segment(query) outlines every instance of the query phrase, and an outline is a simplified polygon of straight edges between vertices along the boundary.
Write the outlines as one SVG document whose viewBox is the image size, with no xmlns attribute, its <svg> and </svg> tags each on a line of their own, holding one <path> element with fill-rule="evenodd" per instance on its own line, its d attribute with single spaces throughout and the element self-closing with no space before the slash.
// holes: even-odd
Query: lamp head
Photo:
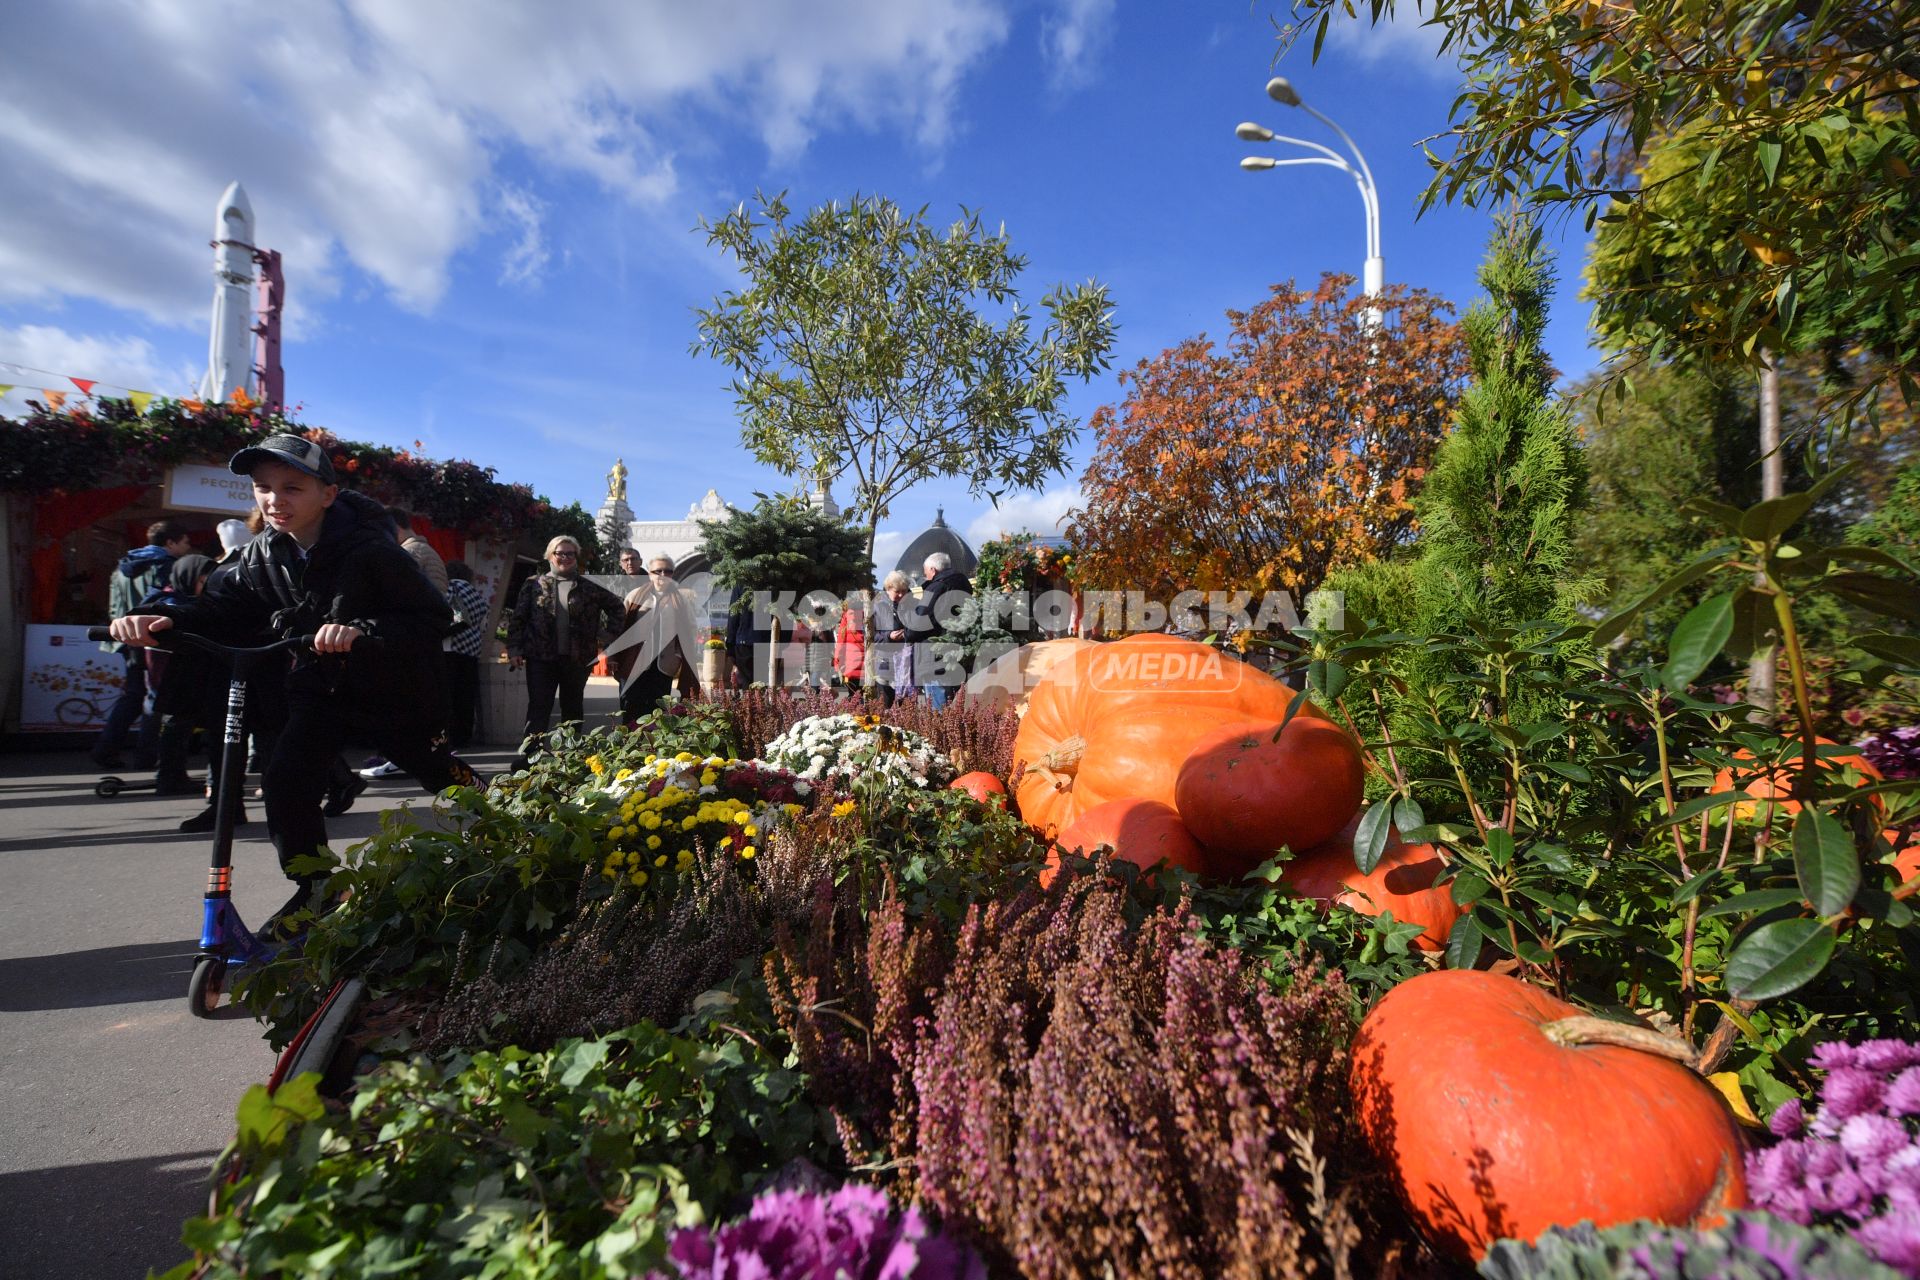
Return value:
<svg viewBox="0 0 1920 1280">
<path fill-rule="evenodd" d="M 1252 122 L 1242 122 L 1236 126 L 1235 133 L 1238 139 L 1249 142 L 1264 142 L 1271 141 L 1275 136 L 1271 130 Z"/>
<path fill-rule="evenodd" d="M 1266 89 L 1269 97 L 1284 105 L 1293 106 L 1301 106 L 1301 99 L 1289 81 L 1284 77 L 1274 77 L 1267 82 Z"/>
<path fill-rule="evenodd" d="M 1271 157 L 1259 156 L 1245 156 L 1239 162 L 1241 168 L 1250 171 L 1266 170 L 1276 167 L 1277 161 Z"/>
</svg>

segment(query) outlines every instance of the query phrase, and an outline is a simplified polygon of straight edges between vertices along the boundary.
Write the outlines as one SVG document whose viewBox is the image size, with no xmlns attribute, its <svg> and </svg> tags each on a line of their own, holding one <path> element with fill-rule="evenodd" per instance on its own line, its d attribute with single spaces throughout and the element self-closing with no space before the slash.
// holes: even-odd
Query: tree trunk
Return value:
<svg viewBox="0 0 1920 1280">
<path fill-rule="evenodd" d="M 1781 450 L 1781 430 L 1778 365 L 1773 352 L 1762 349 L 1759 395 L 1759 418 L 1761 465 L 1761 496 L 1763 501 L 1782 498 L 1784 487 L 1784 461 Z M 1771 646 L 1756 651 L 1750 660 L 1747 701 L 1756 707 L 1755 720 L 1771 722 L 1777 710 L 1775 679 L 1776 648 Z"/>
</svg>

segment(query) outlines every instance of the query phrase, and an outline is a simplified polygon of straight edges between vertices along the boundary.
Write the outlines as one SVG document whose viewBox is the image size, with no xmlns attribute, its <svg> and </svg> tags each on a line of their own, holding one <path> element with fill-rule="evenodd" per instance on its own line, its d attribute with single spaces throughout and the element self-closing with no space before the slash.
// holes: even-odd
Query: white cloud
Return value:
<svg viewBox="0 0 1920 1280">
<path fill-rule="evenodd" d="M 526 189 L 503 184 L 498 201 L 502 217 L 518 227 L 518 238 L 508 249 L 502 262 L 500 282 L 528 285 L 539 285 L 550 257 L 545 242 L 543 228 L 544 203 Z"/>
<path fill-rule="evenodd" d="M 1416 4 L 1396 5 L 1391 18 L 1374 24 L 1363 8 L 1359 16 L 1347 17 L 1337 10 L 1327 33 L 1326 48 L 1352 58 L 1367 68 L 1390 64 L 1395 68 L 1413 68 L 1441 80 L 1451 81 L 1457 78 L 1457 62 L 1451 55 L 1443 56 L 1440 48 L 1444 33 L 1443 27 L 1426 25 L 1427 17 Z M 1311 49 L 1312 31 L 1302 34 L 1305 49 Z"/>
<path fill-rule="evenodd" d="M 1070 88 L 1085 84 L 1091 77 L 1094 63 L 1109 41 L 1116 0 L 1058 0 L 1058 12 L 1043 18 L 1041 24 L 1041 43 L 1050 65 L 1054 85 L 1059 88 Z"/>
<path fill-rule="evenodd" d="M 54 326 L 30 324 L 14 327 L 0 326 L 0 383 L 17 384 L 0 401 L 0 413 L 23 413 L 27 398 L 42 399 L 42 389 L 65 390 L 77 398 L 79 393 L 67 379 L 74 376 L 99 381 L 99 393 L 122 395 L 127 388 L 174 396 L 191 394 L 199 372 L 188 363 L 168 363 L 145 338 L 134 336 L 99 337 L 74 334 Z"/>
<path fill-rule="evenodd" d="M 1054 536 L 1064 532 L 1068 510 L 1083 504 L 1083 496 L 1078 484 L 1064 488 L 1048 489 L 1036 494 L 1019 494 L 1009 498 L 983 512 L 968 524 L 964 537 L 976 549 L 987 542 L 1011 533 L 1031 532 L 1045 536 Z"/>
<path fill-rule="evenodd" d="M 906 549 L 910 536 L 906 531 L 892 530 L 880 530 L 875 533 L 873 556 L 876 580 L 883 579 L 894 567 L 899 557 Z"/>
<path fill-rule="evenodd" d="M 846 125 L 901 132 L 936 150 L 950 137 L 959 82 L 1009 32 L 1004 0 L 814 0 L 804 5 L 757 0 L 583 0 L 543 7 L 512 0 L 348 0 L 322 5 L 262 5 L 245 0 L 154 0 L 135 6 L 79 0 L 9 12 L 9 46 L 40 52 L 14 61 L 0 83 L 0 171 L 8 175 L 8 197 L 0 203 L 0 301 L 102 300 L 175 324 L 197 324 L 209 296 L 207 238 L 216 196 L 238 176 L 259 213 L 258 239 L 284 252 L 292 291 L 304 299 L 332 297 L 342 261 L 357 265 L 405 307 L 430 309 L 445 292 L 450 261 L 489 229 L 482 203 L 503 152 L 529 156 L 538 172 L 584 175 L 633 205 L 657 207 L 679 192 L 681 152 L 709 156 L 716 131 L 758 136 L 777 157 L 792 157 L 822 128 Z"/>
</svg>

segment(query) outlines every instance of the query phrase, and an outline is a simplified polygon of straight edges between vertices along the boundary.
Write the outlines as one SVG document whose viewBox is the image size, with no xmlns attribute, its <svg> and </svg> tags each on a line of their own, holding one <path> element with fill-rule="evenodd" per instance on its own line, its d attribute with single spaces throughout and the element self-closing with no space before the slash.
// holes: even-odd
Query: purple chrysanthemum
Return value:
<svg viewBox="0 0 1920 1280">
<path fill-rule="evenodd" d="M 1827 1072 L 1816 1111 L 1809 1115 L 1796 1099 L 1780 1107 L 1768 1127 L 1781 1141 L 1769 1149 L 1750 1153 L 1747 1162 L 1748 1187 L 1753 1206 L 1802 1225 L 1837 1227 L 1853 1234 L 1878 1260 L 1920 1278 L 1920 1061 L 1920 1045 L 1882 1039 L 1855 1046 L 1833 1043 L 1817 1047 L 1812 1061 Z"/>
</svg>

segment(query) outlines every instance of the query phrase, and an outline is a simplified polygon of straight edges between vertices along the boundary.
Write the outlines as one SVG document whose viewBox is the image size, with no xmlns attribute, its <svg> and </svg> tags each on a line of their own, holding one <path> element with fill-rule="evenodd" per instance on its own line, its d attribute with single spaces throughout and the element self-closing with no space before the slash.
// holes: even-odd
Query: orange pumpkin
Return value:
<svg viewBox="0 0 1920 1280">
<path fill-rule="evenodd" d="M 1247 720 L 1281 721 L 1295 692 L 1256 668 L 1199 643 L 1165 634 L 1140 634 L 1078 650 L 1051 669 L 1032 692 L 1015 744 L 1016 795 L 1022 816 L 1034 828 L 1050 838 L 1084 812 L 1110 800 L 1133 797 L 1174 805 L 1177 772 L 1194 744 L 1212 729 Z M 1320 719 L 1326 718 L 1308 703 L 1298 714 Z"/>
<path fill-rule="evenodd" d="M 1748 820 L 1769 810 L 1790 816 L 1799 813 L 1802 803 L 1791 798 L 1794 779 L 1800 768 L 1800 755 L 1797 748 L 1780 766 L 1758 776 L 1748 777 L 1743 788 L 1755 801 L 1773 800 L 1772 806 L 1741 802 L 1732 807 L 1737 820 Z M 1839 756 L 1820 756 L 1817 762 L 1822 769 L 1837 769 L 1846 765 L 1858 771 L 1871 781 L 1883 781 L 1885 776 L 1861 754 Z M 1734 768 L 1724 768 L 1717 773 L 1709 791 L 1716 794 L 1734 791 Z M 1832 739 L 1817 736 L 1816 743 L 1822 747 L 1838 745 Z M 1739 759 L 1753 761 L 1752 753 L 1743 750 L 1737 753 Z M 1884 804 L 1876 796 L 1872 801 L 1877 809 L 1884 810 Z M 1751 773 L 1751 769 L 1742 771 L 1743 778 Z"/>
<path fill-rule="evenodd" d="M 1115 857 L 1146 869 L 1163 861 L 1199 874 L 1205 871 L 1205 853 L 1171 806 L 1152 800 L 1125 798 L 1101 804 L 1081 815 L 1060 834 L 1041 878 L 1042 886 L 1050 886 L 1059 873 L 1063 853 L 1092 857 L 1100 846 L 1112 847 Z"/>
<path fill-rule="evenodd" d="M 1412 941 L 1419 950 L 1443 950 L 1462 909 L 1453 900 L 1449 886 L 1433 887 L 1446 865 L 1432 844 L 1406 844 L 1391 830 L 1383 856 L 1372 873 L 1361 873 L 1354 862 L 1353 843 L 1358 824 L 1357 816 L 1334 838 L 1301 854 L 1282 866 L 1281 882 L 1301 895 L 1329 903 L 1338 903 L 1375 918 L 1389 910 L 1397 922 L 1422 924 L 1426 929 Z"/>
<path fill-rule="evenodd" d="M 1389 1172 L 1416 1220 L 1439 1246 L 1458 1257 L 1478 1256 L 1498 1237 L 1530 1240 L 1549 1227 L 1592 1221 L 1600 1228 L 1644 1218 L 1679 1226 L 1702 1224 L 1747 1202 L 1737 1124 L 1716 1089 L 1674 1058 L 1689 1053 L 1685 1046 L 1655 1032 L 1593 1017 L 1523 982 L 1477 970 L 1439 970 L 1417 976 L 1392 989 L 1365 1019 L 1351 1048 L 1350 1077 L 1360 1131 Z"/>
<path fill-rule="evenodd" d="M 1900 883 L 1904 884 L 1920 876 L 1920 838 L 1896 854 L 1893 863 Z M 1882 833 L 1890 846 L 1898 847 L 1901 831 L 1896 828 Z"/>
<path fill-rule="evenodd" d="M 1025 715 L 1030 693 L 1044 677 L 1047 671 L 1079 650 L 1091 646 L 1093 642 L 1077 637 L 1063 637 L 1023 645 L 1000 656 L 969 678 L 965 686 L 966 697 L 971 704 L 994 710 L 1011 707 L 1019 717 Z"/>
<path fill-rule="evenodd" d="M 1003 806 L 1007 792 L 1003 783 L 993 774 L 982 771 L 974 771 L 959 776 L 950 785 L 950 789 L 964 791 L 980 803 L 985 804 L 997 797 Z"/>
<path fill-rule="evenodd" d="M 1357 745 L 1344 728 L 1320 719 L 1294 718 L 1282 730 L 1278 721 L 1242 723 L 1215 729 L 1199 739 L 1177 771 L 1176 808 L 1189 829 L 1209 852 L 1216 875 L 1237 880 L 1284 846 L 1298 852 L 1330 840 L 1356 815 L 1363 795 L 1364 769 Z"/>
</svg>

